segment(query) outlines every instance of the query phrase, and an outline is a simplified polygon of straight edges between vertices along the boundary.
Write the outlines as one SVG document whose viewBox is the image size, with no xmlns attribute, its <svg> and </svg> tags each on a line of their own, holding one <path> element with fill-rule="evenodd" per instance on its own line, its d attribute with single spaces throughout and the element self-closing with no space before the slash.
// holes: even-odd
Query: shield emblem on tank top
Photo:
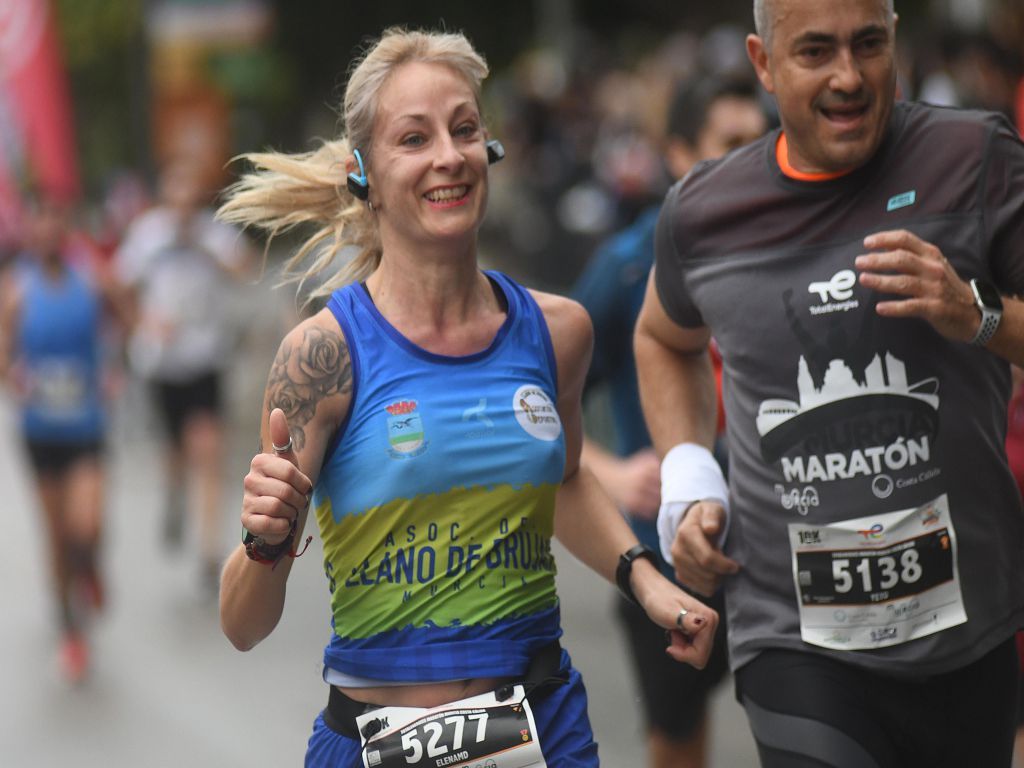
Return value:
<svg viewBox="0 0 1024 768">
<path fill-rule="evenodd" d="M 424 447 L 424 431 L 422 419 L 417 410 L 417 402 L 413 400 L 401 400 L 385 407 L 389 415 L 387 422 L 387 430 L 391 456 L 404 458 L 414 456 L 421 452 Z"/>
</svg>

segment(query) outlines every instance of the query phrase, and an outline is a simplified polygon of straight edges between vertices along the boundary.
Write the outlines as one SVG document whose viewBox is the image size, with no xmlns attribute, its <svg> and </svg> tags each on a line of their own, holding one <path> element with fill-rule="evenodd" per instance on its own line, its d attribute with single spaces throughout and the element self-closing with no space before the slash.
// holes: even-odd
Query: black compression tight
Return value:
<svg viewBox="0 0 1024 768">
<path fill-rule="evenodd" d="M 948 673 L 913 679 L 897 678 L 872 673 L 816 653 L 779 650 L 767 650 L 736 672 L 737 694 L 746 711 L 758 747 L 762 768 L 1004 768 L 1010 767 L 1016 718 L 1018 662 L 1012 637 L 970 665 Z"/>
</svg>

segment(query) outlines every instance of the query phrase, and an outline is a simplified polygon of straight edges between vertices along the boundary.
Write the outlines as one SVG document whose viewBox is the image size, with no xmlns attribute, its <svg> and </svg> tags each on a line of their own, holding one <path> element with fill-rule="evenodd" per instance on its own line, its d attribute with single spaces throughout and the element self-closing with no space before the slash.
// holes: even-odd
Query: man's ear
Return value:
<svg viewBox="0 0 1024 768">
<path fill-rule="evenodd" d="M 759 80 L 766 91 L 774 94 L 774 82 L 768 64 L 768 51 L 761 37 L 755 34 L 749 34 L 746 38 L 747 55 L 753 66 Z"/>
</svg>

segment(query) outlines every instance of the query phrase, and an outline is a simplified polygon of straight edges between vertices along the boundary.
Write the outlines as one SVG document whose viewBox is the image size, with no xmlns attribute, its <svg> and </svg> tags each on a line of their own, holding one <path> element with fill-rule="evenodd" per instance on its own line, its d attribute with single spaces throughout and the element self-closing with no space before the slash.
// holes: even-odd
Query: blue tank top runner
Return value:
<svg viewBox="0 0 1024 768">
<path fill-rule="evenodd" d="M 352 362 L 353 390 L 349 416 L 325 462 L 312 500 L 323 540 L 325 570 L 332 596 L 332 636 L 325 652 L 325 666 L 345 674 L 387 681 L 431 681 L 523 673 L 535 650 L 561 635 L 555 588 L 555 566 L 550 547 L 556 494 L 565 468 L 565 441 L 557 409 L 556 365 L 548 329 L 538 305 L 525 289 L 498 272 L 486 273 L 507 303 L 507 318 L 486 350 L 453 358 L 427 352 L 398 333 L 377 310 L 363 285 L 349 285 L 335 292 L 328 305 L 345 334 Z"/>
</svg>

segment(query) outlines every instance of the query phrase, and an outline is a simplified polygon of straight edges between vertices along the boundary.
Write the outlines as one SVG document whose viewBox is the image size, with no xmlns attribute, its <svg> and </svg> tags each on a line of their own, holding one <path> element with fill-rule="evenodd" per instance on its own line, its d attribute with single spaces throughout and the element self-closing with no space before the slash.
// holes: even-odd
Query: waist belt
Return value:
<svg viewBox="0 0 1024 768">
<path fill-rule="evenodd" d="M 533 705 L 568 681 L 568 673 L 560 670 L 561 662 L 561 647 L 557 640 L 542 647 L 532 658 L 526 673 L 518 682 L 523 684 L 527 698 Z M 328 704 L 322 713 L 325 724 L 333 731 L 348 738 L 360 740 L 360 735 L 357 729 L 355 719 L 359 716 L 378 708 L 378 706 L 354 700 L 334 686 L 330 686 Z M 511 696 L 514 682 L 500 687 L 495 692 L 497 699 L 501 701 Z"/>
</svg>

